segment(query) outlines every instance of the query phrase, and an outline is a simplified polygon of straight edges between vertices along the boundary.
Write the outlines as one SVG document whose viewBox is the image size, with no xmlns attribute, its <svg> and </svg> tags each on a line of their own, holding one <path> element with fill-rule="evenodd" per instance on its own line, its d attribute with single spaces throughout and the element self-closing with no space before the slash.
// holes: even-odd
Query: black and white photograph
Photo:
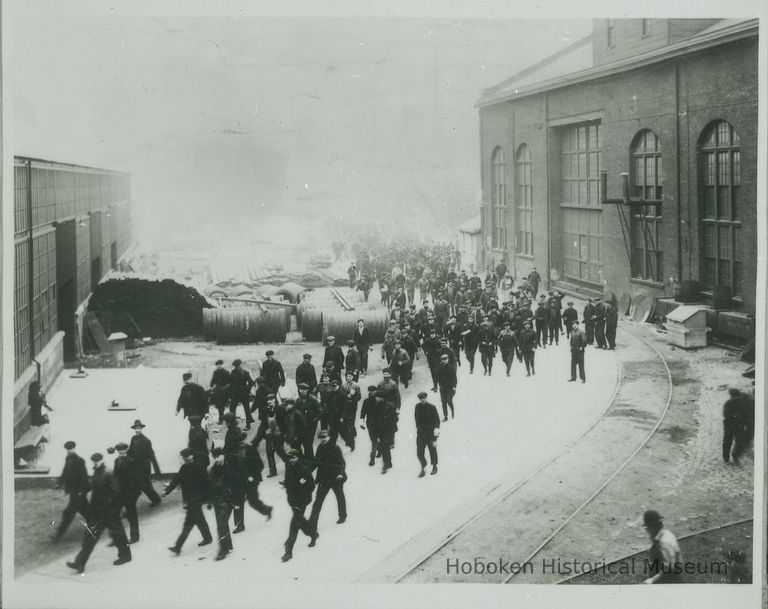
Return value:
<svg viewBox="0 0 768 609">
<path fill-rule="evenodd" d="M 613 9 L 497 4 L 487 11 L 427 2 L 396 6 L 297 3 L 297 8 L 259 3 L 11 1 L 2 2 L 3 194 L 3 603 L 4 607 L 205 607 L 642 606 L 662 602 L 693 606 L 762 607 L 766 565 L 764 509 L 766 177 L 764 7 L 747 1 L 674 11 L 618 3 Z"/>
</svg>

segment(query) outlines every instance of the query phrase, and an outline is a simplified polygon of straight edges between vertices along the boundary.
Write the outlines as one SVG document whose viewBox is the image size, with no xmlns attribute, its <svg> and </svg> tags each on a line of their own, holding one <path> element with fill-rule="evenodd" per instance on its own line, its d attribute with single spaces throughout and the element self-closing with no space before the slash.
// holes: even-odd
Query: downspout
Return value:
<svg viewBox="0 0 768 609">
<path fill-rule="evenodd" d="M 545 133 L 546 167 L 547 195 L 546 220 L 547 222 L 547 266 L 545 269 L 547 280 L 547 290 L 551 289 L 552 247 L 551 243 L 552 239 L 551 214 L 551 182 L 550 159 L 551 155 L 550 146 L 550 131 L 548 123 L 548 94 L 544 94 L 545 109 L 544 124 Z"/>
<path fill-rule="evenodd" d="M 676 173 L 677 203 L 677 271 L 676 275 L 677 281 L 682 282 L 683 278 L 682 267 L 682 203 L 681 180 L 681 134 L 680 123 L 681 119 L 680 112 L 680 85 L 679 62 L 675 62 L 675 90 L 676 142 Z"/>
<path fill-rule="evenodd" d="M 511 156 L 512 163 L 511 182 L 512 184 L 511 211 L 507 207 L 507 226 L 512 226 L 513 228 L 511 241 L 508 230 L 506 248 L 508 258 L 510 254 L 510 241 L 511 243 L 511 260 L 504 260 L 504 265 L 511 261 L 512 271 L 512 277 L 517 277 L 516 256 L 519 245 L 517 241 L 519 233 L 517 208 L 519 202 L 517 198 L 518 194 L 516 153 L 517 151 L 517 143 L 515 137 L 515 119 L 514 104 L 510 101 L 511 113 L 511 133 L 512 137 Z M 510 198 L 508 195 L 507 199 L 509 202 Z"/>
<path fill-rule="evenodd" d="M 28 294 L 29 304 L 28 308 L 29 326 L 30 353 L 33 361 L 36 354 L 35 345 L 34 316 L 34 252 L 33 233 L 32 194 L 32 183 L 31 160 L 27 160 L 27 211 L 28 233 L 28 262 L 27 266 L 28 272 Z"/>
</svg>

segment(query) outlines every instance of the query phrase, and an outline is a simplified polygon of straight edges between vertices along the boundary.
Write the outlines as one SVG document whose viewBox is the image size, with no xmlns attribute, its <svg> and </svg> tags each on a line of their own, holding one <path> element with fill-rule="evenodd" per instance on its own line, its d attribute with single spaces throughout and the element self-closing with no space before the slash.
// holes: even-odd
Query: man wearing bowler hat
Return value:
<svg viewBox="0 0 768 609">
<path fill-rule="evenodd" d="M 185 419 L 193 416 L 204 417 L 208 410 L 208 397 L 206 391 L 198 384 L 193 382 L 191 372 L 185 372 L 183 375 L 183 383 L 177 403 L 176 414 L 183 410 Z"/>
<path fill-rule="evenodd" d="M 306 352 L 303 356 L 303 361 L 297 368 L 295 374 L 295 380 L 297 387 L 302 384 L 306 384 L 311 392 L 317 385 L 317 379 L 315 367 L 311 364 L 312 355 Z"/>
<path fill-rule="evenodd" d="M 140 481 L 140 490 L 150 499 L 152 508 L 159 505 L 162 500 L 152 486 L 151 473 L 153 466 L 156 475 L 160 475 L 161 473 L 151 442 L 143 433 L 145 426 L 141 421 L 137 419 L 132 426 L 134 433 L 130 443 L 128 454 L 136 463 L 138 470 L 138 474 Z"/>
<path fill-rule="evenodd" d="M 650 564 L 654 574 L 645 580 L 645 584 L 660 584 L 683 583 L 682 573 L 683 563 L 681 551 L 675 535 L 664 525 L 662 516 L 656 510 L 647 510 L 643 516 L 643 525 L 652 542 L 652 546 L 650 550 Z"/>
<path fill-rule="evenodd" d="M 247 431 L 250 427 L 254 420 L 251 413 L 250 404 L 250 392 L 254 383 L 248 370 L 243 369 L 241 359 L 236 359 L 232 362 L 233 368 L 230 374 L 230 412 L 236 415 L 238 405 L 242 404 L 245 411 L 246 427 Z"/>
<path fill-rule="evenodd" d="M 260 376 L 264 378 L 267 385 L 276 395 L 281 387 L 285 386 L 286 380 L 282 364 L 274 358 L 274 351 L 270 350 L 265 352 L 266 360 L 262 363 Z"/>
<path fill-rule="evenodd" d="M 91 501 L 87 526 L 83 536 L 82 548 L 74 560 L 65 564 L 79 573 L 83 573 L 87 562 L 104 529 L 109 529 L 110 535 L 118 551 L 118 555 L 113 565 L 120 565 L 131 561 L 131 550 L 120 517 L 121 500 L 119 485 L 114 475 L 107 470 L 101 453 L 95 453 L 90 457 L 93 464 L 93 474 L 91 484 Z"/>
<path fill-rule="evenodd" d="M 185 515 L 182 531 L 175 544 L 169 548 L 173 553 L 178 555 L 191 530 L 196 526 L 202 535 L 202 541 L 197 545 L 202 546 L 210 544 L 213 540 L 210 530 L 201 507 L 210 500 L 210 484 L 206 469 L 196 460 L 192 450 L 185 448 L 180 453 L 183 462 L 179 471 L 165 487 L 163 497 L 169 494 L 180 484 Z"/>
<path fill-rule="evenodd" d="M 53 539 L 56 541 L 60 540 L 78 512 L 86 521 L 88 517 L 88 502 L 87 495 L 90 489 L 90 483 L 86 466 L 84 459 L 75 453 L 76 443 L 68 440 L 64 445 L 67 454 L 64 467 L 58 482 L 59 487 L 63 489 L 70 499 L 64 510 Z"/>
<path fill-rule="evenodd" d="M 312 465 L 317 471 L 316 477 L 317 489 L 309 521 L 313 531 L 317 530 L 318 522 L 323 503 L 329 491 L 332 490 L 337 499 L 338 515 L 337 525 L 343 523 L 347 519 L 346 502 L 343 486 L 347 478 L 345 470 L 345 462 L 340 447 L 334 443 L 330 442 L 330 433 L 326 430 L 321 430 L 318 435 L 320 441 Z"/>
<path fill-rule="evenodd" d="M 421 467 L 419 477 L 425 477 L 425 468 L 427 463 L 424 454 L 425 448 L 429 449 L 430 461 L 432 466 L 431 475 L 435 475 L 437 472 L 438 456 L 435 444 L 440 432 L 440 418 L 436 407 L 427 401 L 428 394 L 423 391 L 418 394 L 419 401 L 415 407 L 414 412 L 417 434 L 416 440 L 417 450 L 417 454 Z"/>
<path fill-rule="evenodd" d="M 219 413 L 219 425 L 223 422 L 224 411 L 230 396 L 230 372 L 223 366 L 224 361 L 220 359 L 215 362 L 216 368 L 213 373 L 210 384 L 210 389 L 212 397 L 212 401 Z"/>
</svg>

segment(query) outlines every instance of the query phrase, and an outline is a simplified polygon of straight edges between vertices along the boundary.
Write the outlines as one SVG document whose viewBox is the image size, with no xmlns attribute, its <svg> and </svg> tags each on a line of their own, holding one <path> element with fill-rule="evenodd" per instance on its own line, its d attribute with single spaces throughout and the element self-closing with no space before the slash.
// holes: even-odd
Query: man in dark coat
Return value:
<svg viewBox="0 0 768 609">
<path fill-rule="evenodd" d="M 249 444 L 244 442 L 241 447 L 240 457 L 240 461 L 245 479 L 245 490 L 246 498 L 250 506 L 263 515 L 267 517 L 267 520 L 271 519 L 273 508 L 263 503 L 259 496 L 258 488 L 263 479 L 262 476 L 264 465 L 258 450 L 257 446 L 252 443 Z"/>
<path fill-rule="evenodd" d="M 479 331 L 479 325 L 470 317 L 466 326 L 462 333 L 465 355 L 470 367 L 470 374 L 473 374 L 476 353 L 480 342 Z"/>
<path fill-rule="evenodd" d="M 192 382 L 192 375 L 189 371 L 183 374 L 183 383 L 177 403 L 176 414 L 180 411 L 184 412 L 184 417 L 197 416 L 204 417 L 208 410 L 208 395 L 204 388 L 196 383 Z"/>
<path fill-rule="evenodd" d="M 549 302 L 548 306 L 549 310 L 549 315 L 547 320 L 548 332 L 548 344 L 552 345 L 554 340 L 555 345 L 559 345 L 560 330 L 562 323 L 559 306 L 559 302 L 556 298 L 552 297 Z"/>
<path fill-rule="evenodd" d="M 436 369 L 439 364 L 439 357 L 438 352 L 440 348 L 440 343 L 435 330 L 430 330 L 429 334 L 422 342 L 422 349 L 425 355 L 433 383 L 432 391 L 437 391 Z"/>
<path fill-rule="evenodd" d="M 303 413 L 305 424 L 305 430 L 304 435 L 301 440 L 302 444 L 302 456 L 306 459 L 313 459 L 313 446 L 314 438 L 321 415 L 321 408 L 319 400 L 310 394 L 310 387 L 305 383 L 300 383 L 298 387 L 299 396 L 296 401 L 296 408 Z"/>
<path fill-rule="evenodd" d="M 457 384 L 457 377 L 455 368 L 450 363 L 448 354 L 441 354 L 441 360 L 436 373 L 441 399 L 443 414 L 443 421 L 447 421 L 447 410 L 450 406 L 451 414 L 451 418 L 454 418 L 454 409 L 453 398 Z"/>
<path fill-rule="evenodd" d="M 196 526 L 202 535 L 202 541 L 197 545 L 202 546 L 210 544 L 213 540 L 210 530 L 201 507 L 210 500 L 210 482 L 205 468 L 194 460 L 194 453 L 187 447 L 180 452 L 183 462 L 178 472 L 166 486 L 163 492 L 163 497 L 169 494 L 180 484 L 185 515 L 182 530 L 174 545 L 168 548 L 174 553 L 178 555 L 191 530 Z"/>
<path fill-rule="evenodd" d="M 216 368 L 212 375 L 210 386 L 212 401 L 219 413 L 219 425 L 223 422 L 224 412 L 230 397 L 230 373 L 223 365 L 224 361 L 220 359 L 215 362 Z"/>
<path fill-rule="evenodd" d="M 585 366 L 584 355 L 587 342 L 585 333 L 580 330 L 578 321 L 574 321 L 572 325 L 571 334 L 569 341 L 571 354 L 571 377 L 568 382 L 572 382 L 576 380 L 576 372 L 578 367 L 579 376 L 582 382 L 585 383 Z"/>
<path fill-rule="evenodd" d="M 313 468 L 317 468 L 316 480 L 317 489 L 309 520 L 311 530 L 316 531 L 321 510 L 327 494 L 331 489 L 336 497 L 338 510 L 338 524 L 342 523 L 347 519 L 346 502 L 343 486 L 347 478 L 345 471 L 345 462 L 340 447 L 330 441 L 328 430 L 321 430 L 318 435 L 320 441 L 313 462 Z"/>
<path fill-rule="evenodd" d="M 484 370 L 484 375 L 492 375 L 492 370 L 493 362 L 497 348 L 497 339 L 495 327 L 490 322 L 488 314 L 483 315 L 483 320 L 479 327 L 479 348 L 481 355 L 481 360 Z"/>
<path fill-rule="evenodd" d="M 327 345 L 324 352 L 323 367 L 325 368 L 328 362 L 333 362 L 335 372 L 340 375 L 342 370 L 344 367 L 345 357 L 342 349 L 336 344 L 334 336 L 327 336 Z"/>
<path fill-rule="evenodd" d="M 523 329 L 520 334 L 519 340 L 520 350 L 526 369 L 526 376 L 535 375 L 535 353 L 537 342 L 536 332 L 531 327 L 531 322 L 527 320 L 523 322 Z"/>
<path fill-rule="evenodd" d="M 381 407 L 377 417 L 376 430 L 378 441 L 378 447 L 382 453 L 383 463 L 382 473 L 385 474 L 392 466 L 391 449 L 394 444 L 398 420 L 398 409 L 394 403 L 388 400 L 386 392 L 378 389 L 375 395 L 381 399 Z"/>
<path fill-rule="evenodd" d="M 85 461 L 75 452 L 76 444 L 72 441 L 68 441 L 63 445 L 67 453 L 64 467 L 58 482 L 59 487 L 68 495 L 68 503 L 64 510 L 53 539 L 57 542 L 62 537 L 78 512 L 87 522 L 88 516 L 88 505 L 87 494 L 91 488 Z"/>
<path fill-rule="evenodd" d="M 360 374 L 362 371 L 362 366 L 360 354 L 355 345 L 354 341 L 350 339 L 347 343 L 348 348 L 344 363 L 345 365 L 346 374 L 352 373 L 355 381 L 358 381 Z"/>
<path fill-rule="evenodd" d="M 189 418 L 191 426 L 189 431 L 188 442 L 188 448 L 194 453 L 196 462 L 207 468 L 210 462 L 209 455 L 209 451 L 210 443 L 208 434 L 206 430 L 202 429 L 200 417 L 194 415 Z"/>
<path fill-rule="evenodd" d="M 399 413 L 401 402 L 401 398 L 399 388 L 392 378 L 390 370 L 386 368 L 382 370 L 383 380 L 378 385 L 377 389 L 384 393 L 383 398 L 387 401 L 392 402 Z"/>
<path fill-rule="evenodd" d="M 611 350 L 615 349 L 616 332 L 618 321 L 618 312 L 616 308 L 612 306 L 610 302 L 605 302 L 605 339 L 607 344 L 607 348 Z"/>
<path fill-rule="evenodd" d="M 593 313 L 595 337 L 595 341 L 597 342 L 597 348 L 602 349 L 607 348 L 605 331 L 606 319 L 606 308 L 601 299 L 597 297 Z"/>
<path fill-rule="evenodd" d="M 396 383 L 403 382 L 404 387 L 407 388 L 412 376 L 412 361 L 407 351 L 403 348 L 401 340 L 396 340 L 390 365 L 390 371 L 392 376 L 392 380 Z"/>
<path fill-rule="evenodd" d="M 141 480 L 141 491 L 150 499 L 152 508 L 159 505 L 162 500 L 152 486 L 151 475 L 152 467 L 156 475 L 160 475 L 161 473 L 151 442 L 143 433 L 145 426 L 141 421 L 137 419 L 132 427 L 135 435 L 132 437 L 129 448 L 128 455 L 136 462 Z"/>
<path fill-rule="evenodd" d="M 91 497 L 88 524 L 83 536 L 82 548 L 72 563 L 68 561 L 66 565 L 79 573 L 83 573 L 89 557 L 104 530 L 109 529 L 110 535 L 118 551 L 118 556 L 112 565 L 120 565 L 131 561 L 131 550 L 120 518 L 121 498 L 119 485 L 114 475 L 106 469 L 103 459 L 103 454 L 95 453 L 90 457 L 93 464 L 94 471 L 91 483 Z"/>
<path fill-rule="evenodd" d="M 321 416 L 321 428 L 329 431 L 331 442 L 336 443 L 342 430 L 342 423 L 346 400 L 345 396 L 340 389 L 341 384 L 334 378 L 330 383 L 329 391 L 326 393 Z"/>
<path fill-rule="evenodd" d="M 461 349 L 463 328 L 461 324 L 458 323 L 456 315 L 451 315 L 446 325 L 443 330 L 443 335 L 448 341 L 448 345 L 453 352 L 456 360 L 457 366 L 461 366 L 460 355 Z"/>
<path fill-rule="evenodd" d="M 285 552 L 281 560 L 287 563 L 292 557 L 292 552 L 299 530 L 312 539 L 309 546 L 314 546 L 319 535 L 312 527 L 304 515 L 306 508 L 312 501 L 312 495 L 315 484 L 310 467 L 300 461 L 298 451 L 290 448 L 281 455 L 285 462 L 285 474 L 284 485 L 288 503 L 292 511 L 292 517 L 289 528 L 289 535 L 284 545 Z"/>
<path fill-rule="evenodd" d="M 361 429 L 366 431 L 366 426 L 371 442 L 371 448 L 369 466 L 373 466 L 379 449 L 378 442 L 377 422 L 383 406 L 383 399 L 377 396 L 378 388 L 374 385 L 368 386 L 368 397 L 364 399 L 360 412 Z"/>
<path fill-rule="evenodd" d="M 744 394 L 737 388 L 730 388 L 728 391 L 730 396 L 723 406 L 723 431 L 722 454 L 724 463 L 738 465 L 740 457 L 749 444 L 745 430 L 748 425 L 749 414 L 748 409 L 748 396 Z"/>
<path fill-rule="evenodd" d="M 273 477 L 277 475 L 275 455 L 279 448 L 281 449 L 283 440 L 282 435 L 277 424 L 276 398 L 274 394 L 267 395 L 267 405 L 259 414 L 260 423 L 254 441 L 258 445 L 262 439 L 266 440 L 265 450 L 267 458 L 269 470 L 268 477 Z"/>
<path fill-rule="evenodd" d="M 295 375 L 295 380 L 297 387 L 302 383 L 307 385 L 312 392 L 317 385 L 317 379 L 315 367 L 311 364 L 312 355 L 307 353 L 303 355 L 303 362 L 297 367 Z"/>
<path fill-rule="evenodd" d="M 571 327 L 574 321 L 578 321 L 578 312 L 574 309 L 572 300 L 567 303 L 567 308 L 563 311 L 561 315 L 565 328 L 566 334 L 566 338 L 570 338 L 571 332 Z"/>
<path fill-rule="evenodd" d="M 533 298 L 536 298 L 538 293 L 541 276 L 534 266 L 531 272 L 528 277 L 528 281 L 530 285 Z"/>
<path fill-rule="evenodd" d="M 233 369 L 230 376 L 230 412 L 236 415 L 238 405 L 242 404 L 245 411 L 246 425 L 246 430 L 248 430 L 253 422 L 250 405 L 250 392 L 254 383 L 248 370 L 241 367 L 242 363 L 240 359 L 233 360 Z"/>
<path fill-rule="evenodd" d="M 511 324 L 508 320 L 503 323 L 503 328 L 498 337 L 497 342 L 504 363 L 506 367 L 506 376 L 510 377 L 511 366 L 514 360 L 516 352 L 518 348 L 518 340 L 516 335 L 511 329 Z"/>
<path fill-rule="evenodd" d="M 212 451 L 213 462 L 209 474 L 211 485 L 211 498 L 215 511 L 219 549 L 215 560 L 223 560 L 233 549 L 232 538 L 229 526 L 229 518 L 232 513 L 241 482 L 239 473 L 231 463 L 226 462 L 223 447 L 215 447 Z"/>
<path fill-rule="evenodd" d="M 440 421 L 439 415 L 436 407 L 427 401 L 428 394 L 425 392 L 418 393 L 419 403 L 415 406 L 414 413 L 417 435 L 416 439 L 417 449 L 417 456 L 421 465 L 421 470 L 418 477 L 425 477 L 425 468 L 427 463 L 424 454 L 425 448 L 428 448 L 432 467 L 431 475 L 437 474 L 438 456 L 435 443 L 439 435 Z"/>
<path fill-rule="evenodd" d="M 534 313 L 537 347 L 546 348 L 547 340 L 547 330 L 550 313 L 542 294 L 542 299 L 540 300 Z"/>
<path fill-rule="evenodd" d="M 583 313 L 583 317 L 584 329 L 588 345 L 592 345 L 594 341 L 594 312 L 595 306 L 592 298 L 589 298 L 587 303 L 584 308 Z"/>
<path fill-rule="evenodd" d="M 141 492 L 141 476 L 136 463 L 128 454 L 129 447 L 126 443 L 120 442 L 115 447 L 119 454 L 115 460 L 113 470 L 119 484 L 121 503 L 125 511 L 125 515 L 129 525 L 129 543 L 133 544 L 139 541 L 139 525 L 136 504 Z"/>
<path fill-rule="evenodd" d="M 265 353 L 266 359 L 262 364 L 260 376 L 264 378 L 267 386 L 271 389 L 273 393 L 277 394 L 280 388 L 286 385 L 286 379 L 282 365 L 279 361 L 274 358 L 274 351 L 269 350 Z"/>
<path fill-rule="evenodd" d="M 366 326 L 363 319 L 359 319 L 353 335 L 353 339 L 361 358 L 361 371 L 364 376 L 367 372 L 368 366 L 368 355 L 372 342 L 370 332 Z"/>
<path fill-rule="evenodd" d="M 254 393 L 252 405 L 250 409 L 251 413 L 256 413 L 256 417 L 260 420 L 263 412 L 267 407 L 267 397 L 273 393 L 268 386 L 267 386 L 263 377 L 257 377 L 255 381 L 257 389 Z"/>
</svg>

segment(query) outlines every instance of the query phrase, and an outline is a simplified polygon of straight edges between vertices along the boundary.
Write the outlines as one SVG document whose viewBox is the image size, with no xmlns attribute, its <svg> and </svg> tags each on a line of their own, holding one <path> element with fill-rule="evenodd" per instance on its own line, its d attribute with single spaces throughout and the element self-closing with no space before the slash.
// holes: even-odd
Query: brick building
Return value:
<svg viewBox="0 0 768 609">
<path fill-rule="evenodd" d="M 758 20 L 676 19 L 595 20 L 592 34 L 483 93 L 478 105 L 481 125 L 482 183 L 482 263 L 492 269 L 502 258 L 518 279 L 536 266 L 544 281 L 565 291 L 592 294 L 611 292 L 623 301 L 669 297 L 684 282 L 694 282 L 703 301 L 746 317 L 755 315 L 757 226 Z M 602 204 L 601 171 L 607 171 L 607 198 L 622 197 L 622 173 L 629 173 L 629 195 L 639 201 L 632 205 Z"/>
<path fill-rule="evenodd" d="M 17 434 L 27 426 L 26 392 L 30 382 L 39 376 L 45 391 L 51 385 L 62 368 L 65 360 L 76 361 L 79 348 L 76 312 L 88 298 L 93 288 L 110 269 L 114 269 L 132 242 L 129 174 L 22 157 L 14 157 L 14 344 L 15 350 L 14 427 Z"/>
</svg>

